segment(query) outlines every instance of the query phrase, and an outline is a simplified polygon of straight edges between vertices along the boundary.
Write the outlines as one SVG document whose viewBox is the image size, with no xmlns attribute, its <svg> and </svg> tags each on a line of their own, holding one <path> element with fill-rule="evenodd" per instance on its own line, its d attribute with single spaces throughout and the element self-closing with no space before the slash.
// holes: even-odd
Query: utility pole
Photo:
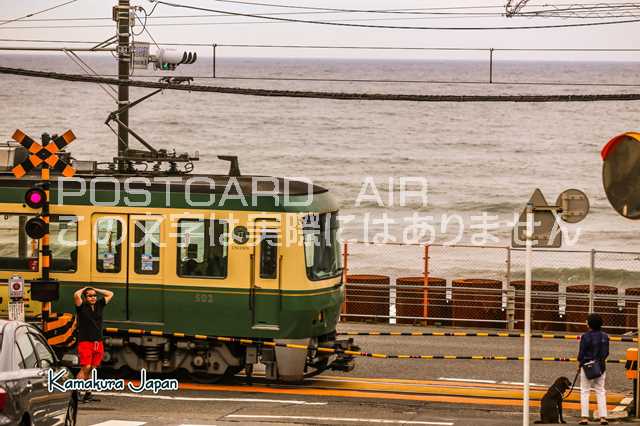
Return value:
<svg viewBox="0 0 640 426">
<path fill-rule="evenodd" d="M 118 0 L 118 4 L 114 18 L 117 18 L 118 58 L 118 77 L 121 82 L 129 80 L 131 62 L 130 39 L 130 0 Z M 128 132 L 129 116 L 127 107 L 129 104 L 129 87 L 126 85 L 119 85 L 118 90 L 118 110 L 125 109 L 118 114 L 119 121 L 118 128 L 118 157 L 125 157 L 128 149 Z M 124 171 L 128 165 L 123 159 L 118 162 L 118 171 Z"/>
</svg>

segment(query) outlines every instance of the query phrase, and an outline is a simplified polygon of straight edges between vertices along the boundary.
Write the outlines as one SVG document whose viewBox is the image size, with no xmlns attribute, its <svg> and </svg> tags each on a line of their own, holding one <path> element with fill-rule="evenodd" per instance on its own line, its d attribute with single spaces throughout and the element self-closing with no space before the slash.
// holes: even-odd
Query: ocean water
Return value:
<svg viewBox="0 0 640 426">
<path fill-rule="evenodd" d="M 602 187 L 600 150 L 610 138 L 624 131 L 638 130 L 639 102 L 549 103 L 439 103 L 316 100 L 165 91 L 131 110 L 131 126 L 156 147 L 201 153 L 201 161 L 195 166 L 198 172 L 226 173 L 228 166 L 215 155 L 239 155 L 242 173 L 306 177 L 330 189 L 339 200 L 342 214 L 352 218 L 344 226 L 343 237 L 383 241 L 384 221 L 389 222 L 387 240 L 400 241 L 413 213 L 435 225 L 437 242 L 478 242 L 479 216 L 486 215 L 492 227 L 488 244 L 508 246 L 510 239 L 509 222 L 521 211 L 534 189 L 539 187 L 551 204 L 563 189 L 579 188 L 589 196 L 592 211 L 581 224 L 567 226 L 571 240 L 580 231 L 578 240 L 568 248 L 640 251 L 640 223 L 621 218 L 609 205 Z M 269 88 L 384 93 L 501 94 L 627 93 L 640 91 L 640 87 L 624 87 L 487 84 L 284 81 L 253 79 L 257 77 L 341 79 L 454 81 L 487 80 L 487 63 L 458 61 L 408 61 L 253 58 L 220 59 L 216 65 L 217 78 L 213 80 L 211 58 L 202 58 L 193 66 L 180 65 L 177 75 L 194 75 L 198 84 Z M 115 155 L 116 138 L 103 123 L 116 104 L 98 85 L 0 75 L 0 136 L 8 140 L 17 127 L 34 136 L 46 131 L 59 132 L 71 128 L 79 138 L 70 147 L 73 157 L 106 160 Z M 493 79 L 503 82 L 619 83 L 640 84 L 636 63 L 540 62 L 497 62 Z M 77 66 L 62 56 L 0 54 L 0 65 L 79 73 Z M 401 207 L 398 191 L 401 177 L 420 177 L 428 182 L 428 203 L 415 196 Z M 115 74 L 118 67 L 111 56 L 82 56 L 101 74 Z M 358 205 L 356 198 L 368 181 L 365 193 L 372 196 L 372 181 L 384 202 L 382 206 L 370 200 Z M 159 78 L 166 73 L 137 69 L 133 78 Z M 461 221 L 453 220 L 445 230 L 441 229 L 448 216 L 459 216 Z M 413 252 L 415 270 L 420 271 L 421 258 Z M 132 88 L 132 100 L 148 92 Z M 397 260 L 406 256 L 389 248 Z M 478 257 L 476 250 L 467 256 Z"/>
</svg>

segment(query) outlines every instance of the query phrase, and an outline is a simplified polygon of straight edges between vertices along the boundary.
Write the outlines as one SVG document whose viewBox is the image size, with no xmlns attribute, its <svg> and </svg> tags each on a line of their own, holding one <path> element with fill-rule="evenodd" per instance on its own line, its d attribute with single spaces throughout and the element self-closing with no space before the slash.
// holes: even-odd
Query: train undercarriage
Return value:
<svg viewBox="0 0 640 426">
<path fill-rule="evenodd" d="M 143 368 L 149 373 L 180 373 L 195 381 L 213 383 L 236 374 L 244 370 L 248 379 L 257 371 L 263 372 L 266 380 L 291 383 L 300 382 L 306 377 L 328 370 L 351 371 L 354 367 L 353 357 L 344 352 L 359 349 L 353 345 L 353 339 L 336 339 L 335 332 L 324 336 L 302 339 L 251 340 L 230 338 L 225 341 L 213 340 L 194 337 L 180 337 L 173 335 L 141 335 L 119 334 L 108 335 L 104 337 L 105 353 L 103 365 L 115 371 L 133 370 L 138 372 Z M 331 352 L 317 348 L 331 348 Z"/>
</svg>

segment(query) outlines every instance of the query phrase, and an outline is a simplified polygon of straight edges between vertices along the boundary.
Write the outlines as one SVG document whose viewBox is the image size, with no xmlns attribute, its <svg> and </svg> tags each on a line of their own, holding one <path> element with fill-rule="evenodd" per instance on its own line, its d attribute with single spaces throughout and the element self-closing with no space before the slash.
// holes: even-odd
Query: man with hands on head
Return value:
<svg viewBox="0 0 640 426">
<path fill-rule="evenodd" d="M 110 302 L 114 294 L 110 291 L 91 287 L 83 287 L 74 293 L 78 324 L 78 353 L 81 369 L 77 376 L 78 379 L 90 379 L 92 370 L 100 365 L 104 354 L 104 349 L 102 340 L 103 320 L 103 310 L 106 304 Z M 91 392 L 87 391 L 81 402 L 100 401 L 91 395 Z M 98 299 L 100 293 L 103 297 Z"/>
</svg>

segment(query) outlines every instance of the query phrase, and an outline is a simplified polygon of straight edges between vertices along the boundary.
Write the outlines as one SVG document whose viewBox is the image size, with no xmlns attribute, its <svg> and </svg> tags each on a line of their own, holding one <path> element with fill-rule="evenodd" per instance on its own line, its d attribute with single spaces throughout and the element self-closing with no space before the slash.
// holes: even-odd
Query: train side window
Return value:
<svg viewBox="0 0 640 426">
<path fill-rule="evenodd" d="M 269 279 L 277 278 L 278 237 L 277 231 L 273 230 L 262 230 L 260 238 L 260 278 Z"/>
<path fill-rule="evenodd" d="M 178 223 L 178 244 L 177 275 L 183 277 L 196 277 L 223 278 L 227 276 L 228 256 L 228 222 L 217 220 L 189 219 L 180 219 Z"/>
<path fill-rule="evenodd" d="M 135 222 L 134 231 L 134 269 L 137 274 L 154 275 L 159 273 L 160 267 L 160 221 L 156 220 L 140 220 Z"/>
<path fill-rule="evenodd" d="M 116 218 L 111 218 L 105 217 L 97 220 L 96 225 L 96 271 L 104 273 L 119 273 L 121 270 L 121 256 L 122 234 L 123 225 L 121 221 Z"/>
<path fill-rule="evenodd" d="M 2 243 L 0 247 L 0 270 L 15 270 L 26 271 L 30 270 L 29 265 L 29 259 L 38 259 L 39 244 L 37 240 L 33 240 L 28 237 L 24 230 L 26 221 L 34 216 L 11 214 L 0 214 L 0 240 Z"/>
<path fill-rule="evenodd" d="M 50 248 L 52 252 L 52 271 L 63 272 L 75 272 L 77 269 L 77 260 L 78 220 L 77 216 L 71 215 L 51 216 L 50 229 Z"/>
</svg>

